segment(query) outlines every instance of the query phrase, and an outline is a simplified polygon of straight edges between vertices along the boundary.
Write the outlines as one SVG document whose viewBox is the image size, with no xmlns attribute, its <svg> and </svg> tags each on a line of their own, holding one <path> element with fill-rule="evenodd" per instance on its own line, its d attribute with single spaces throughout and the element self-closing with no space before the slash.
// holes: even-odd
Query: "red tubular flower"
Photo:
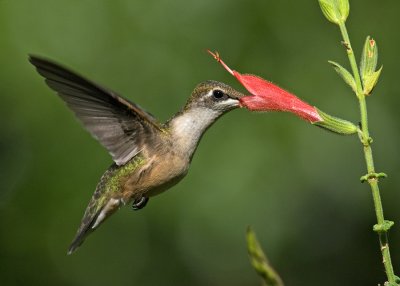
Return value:
<svg viewBox="0 0 400 286">
<path fill-rule="evenodd" d="M 315 107 L 311 106 L 285 90 L 257 76 L 249 74 L 241 74 L 238 72 L 229 68 L 220 58 L 218 53 L 213 53 L 208 51 L 227 71 L 237 78 L 237 79 L 252 95 L 243 97 L 240 99 L 241 105 L 252 111 L 281 111 L 290 112 L 311 123 L 315 123 L 323 121 L 323 120 Z"/>
</svg>

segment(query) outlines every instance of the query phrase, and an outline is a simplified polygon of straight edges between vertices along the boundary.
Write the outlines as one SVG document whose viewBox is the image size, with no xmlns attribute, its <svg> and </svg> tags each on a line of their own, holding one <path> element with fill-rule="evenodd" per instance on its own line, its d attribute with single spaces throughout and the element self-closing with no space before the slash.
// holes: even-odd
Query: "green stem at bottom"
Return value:
<svg viewBox="0 0 400 286">
<path fill-rule="evenodd" d="M 386 221 L 384 218 L 383 208 L 378 184 L 379 178 L 383 176 L 382 174 L 376 174 L 374 164 L 371 145 L 372 141 L 369 134 L 368 124 L 367 107 L 365 95 L 363 91 L 362 83 L 360 75 L 348 34 L 346 26 L 345 26 L 344 22 L 339 24 L 340 30 L 343 38 L 343 42 L 349 59 L 356 85 L 356 95 L 359 100 L 361 119 L 361 130 L 360 139 L 363 146 L 365 159 L 368 173 L 362 178 L 366 178 L 371 188 L 377 221 L 377 225 L 374 226 L 374 231 L 378 232 L 381 254 L 382 252 L 383 262 L 388 281 L 390 285 L 397 285 L 391 259 L 387 234 L 390 228 L 393 224 L 393 222 Z"/>
<path fill-rule="evenodd" d="M 379 185 L 378 186 L 379 179 L 374 176 L 369 176 L 371 177 L 367 180 L 371 188 L 377 221 L 377 225 L 374 226 L 374 230 L 378 233 L 381 253 L 383 258 L 383 262 L 388 281 L 392 285 L 397 285 L 395 280 L 396 280 L 392 264 L 387 233 L 390 228 L 391 224 L 387 227 L 388 223 L 384 218 L 383 208 L 380 194 Z M 371 145 L 369 144 L 364 147 L 365 160 L 367 164 L 368 174 L 375 174 Z"/>
</svg>

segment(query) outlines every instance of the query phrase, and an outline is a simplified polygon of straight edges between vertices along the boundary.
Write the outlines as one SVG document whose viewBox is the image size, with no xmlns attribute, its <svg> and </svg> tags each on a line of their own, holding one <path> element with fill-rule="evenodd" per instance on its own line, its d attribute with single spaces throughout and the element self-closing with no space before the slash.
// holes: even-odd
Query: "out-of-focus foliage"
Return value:
<svg viewBox="0 0 400 286">
<path fill-rule="evenodd" d="M 75 233 L 84 210 L 99 178 L 111 162 L 110 156 L 80 125 L 55 94 L 49 90 L 27 61 L 28 52 L 49 57 L 120 93 L 144 107 L 164 121 L 181 107 L 196 84 L 207 79 L 221 80 L 241 90 L 240 85 L 205 53 L 206 48 L 220 51 L 233 67 L 269 79 L 330 114 L 358 122 L 358 108 L 356 99 L 328 65 L 327 60 L 347 62 L 337 29 L 325 21 L 317 1 L 205 0 L 201 1 L 43 0 L 0 0 L 0 163 L 0 285 L 257 285 L 259 281 L 247 259 L 245 236 L 246 226 L 252 224 L 271 262 L 288 285 L 373 285 L 384 280 L 376 234 L 371 231 L 375 219 L 369 187 L 359 183 L 358 178 L 365 173 L 362 153 L 357 138 L 338 136 L 314 127 L 288 114 L 251 114 L 243 110 L 236 110 L 218 121 L 203 138 L 187 178 L 168 192 L 151 200 L 144 210 L 133 212 L 126 206 L 93 234 L 73 256 L 66 256 L 67 247 Z M 379 43 L 380 63 L 386 67 L 372 97 L 368 98 L 371 133 L 373 137 L 377 171 L 385 171 L 390 177 L 382 182 L 383 198 L 387 218 L 400 223 L 399 203 L 400 199 L 399 121 L 398 48 L 400 41 L 398 13 L 400 1 L 359 1 L 351 1 L 351 16 L 347 22 L 354 49 L 360 55 L 366 35 L 372 35 Z M 395 224 L 390 236 L 395 270 L 399 271 L 400 251 L 400 230 Z"/>
<path fill-rule="evenodd" d="M 268 260 L 257 239 L 256 235 L 253 230 L 249 227 L 246 233 L 247 247 L 251 264 L 256 271 L 258 275 L 262 278 L 263 285 L 268 286 L 284 286 L 283 282 Z"/>
</svg>

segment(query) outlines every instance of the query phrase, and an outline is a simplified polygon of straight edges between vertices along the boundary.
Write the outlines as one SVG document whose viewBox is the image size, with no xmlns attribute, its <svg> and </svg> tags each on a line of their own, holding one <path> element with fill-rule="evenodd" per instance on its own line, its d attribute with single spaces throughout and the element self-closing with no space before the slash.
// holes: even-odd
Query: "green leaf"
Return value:
<svg viewBox="0 0 400 286">
<path fill-rule="evenodd" d="M 368 76 L 374 73 L 376 69 L 378 56 L 378 52 L 377 45 L 374 39 L 370 38 L 370 36 L 369 35 L 366 39 L 363 49 L 363 50 L 361 58 L 360 69 L 361 77 L 364 85 L 365 85 L 365 81 Z"/>
<path fill-rule="evenodd" d="M 319 0 L 319 3 L 322 11 L 326 18 L 331 22 L 339 25 L 340 23 L 344 23 L 346 20 L 349 14 L 349 1 L 347 0 Z"/>
<path fill-rule="evenodd" d="M 249 227 L 246 234 L 247 246 L 250 260 L 253 267 L 262 278 L 266 286 L 282 286 L 284 285 L 281 279 L 277 273 L 272 267 L 269 262 L 262 249 L 253 230 Z"/>
<path fill-rule="evenodd" d="M 354 78 L 352 75 L 352 74 L 339 64 L 335 62 L 332 61 L 328 61 L 333 67 L 335 70 L 342 78 L 352 89 L 356 94 L 356 83 Z"/>
<path fill-rule="evenodd" d="M 375 87 L 377 83 L 381 73 L 383 66 L 381 66 L 381 68 L 377 71 L 376 71 L 369 75 L 364 79 L 364 94 L 366 95 L 370 95 Z"/>
</svg>

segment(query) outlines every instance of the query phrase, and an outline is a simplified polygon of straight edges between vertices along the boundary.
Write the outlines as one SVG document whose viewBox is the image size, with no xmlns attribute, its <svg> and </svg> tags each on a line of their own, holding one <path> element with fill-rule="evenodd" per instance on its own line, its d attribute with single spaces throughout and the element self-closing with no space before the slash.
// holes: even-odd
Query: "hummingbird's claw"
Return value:
<svg viewBox="0 0 400 286">
<path fill-rule="evenodd" d="M 137 210 L 139 210 L 145 207 L 149 199 L 148 197 L 144 197 L 144 196 L 134 200 L 132 204 L 132 209 L 136 211 Z"/>
</svg>

